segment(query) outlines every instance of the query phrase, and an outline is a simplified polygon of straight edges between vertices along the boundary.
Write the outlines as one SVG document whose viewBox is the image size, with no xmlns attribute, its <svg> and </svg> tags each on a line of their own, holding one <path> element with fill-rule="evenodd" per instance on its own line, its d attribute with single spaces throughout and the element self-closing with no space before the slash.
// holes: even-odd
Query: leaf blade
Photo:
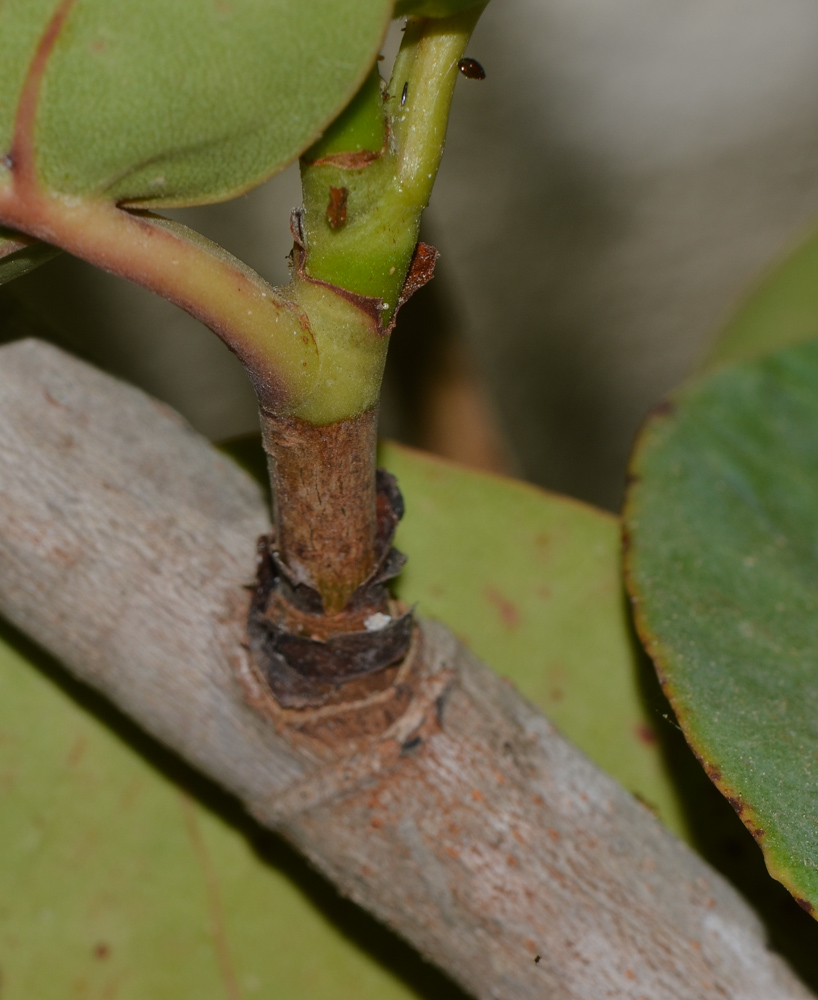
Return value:
<svg viewBox="0 0 818 1000">
<path fill-rule="evenodd" d="M 261 182 L 298 156 L 354 95 L 375 58 L 392 9 L 388 0 L 353 0 L 331 6 L 319 0 L 150 0 L 139 4 L 115 5 L 105 0 L 78 0 L 70 12 L 45 70 L 36 123 L 37 169 L 44 183 L 53 191 L 151 206 L 179 206 L 227 199 Z M 0 132 L 8 140 L 33 39 L 45 30 L 55 4 L 10 0 L 0 8 L 0 65 L 8 58 Z"/>
<path fill-rule="evenodd" d="M 818 343 L 811 342 L 718 372 L 680 393 L 674 405 L 648 423 L 635 453 L 626 519 L 631 546 L 628 558 L 629 587 L 637 607 L 640 631 L 687 737 L 709 774 L 762 846 L 769 871 L 811 912 L 818 904 L 818 840 L 810 804 L 818 800 L 818 778 L 811 771 L 818 749 L 815 613 L 818 607 L 814 521 L 818 440 L 812 430 L 818 410 Z"/>
<path fill-rule="evenodd" d="M 10 230 L 0 229 L 0 286 L 25 274 L 61 253 L 59 249 Z"/>
</svg>

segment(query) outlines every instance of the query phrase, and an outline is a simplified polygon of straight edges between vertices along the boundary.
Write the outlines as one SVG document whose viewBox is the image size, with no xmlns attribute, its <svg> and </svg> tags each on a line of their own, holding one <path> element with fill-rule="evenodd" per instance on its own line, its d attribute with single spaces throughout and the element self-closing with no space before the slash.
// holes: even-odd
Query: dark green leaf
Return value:
<svg viewBox="0 0 818 1000">
<path fill-rule="evenodd" d="M 30 271 L 51 259 L 61 252 L 57 248 L 9 230 L 0 229 L 0 286 Z"/>
<path fill-rule="evenodd" d="M 630 543 L 629 576 L 643 639 L 655 660 L 686 736 L 711 776 L 761 844 L 769 870 L 807 907 L 818 905 L 818 516 L 818 343 L 811 342 L 715 374 L 680 394 L 674 405 L 651 419 L 636 452 L 627 516 Z"/>
<path fill-rule="evenodd" d="M 305 149 L 353 96 L 373 63 L 391 13 L 389 0 L 205 0 L 141 0 L 135 3 L 115 3 L 110 0 L 75 0 L 46 67 L 36 125 L 37 165 L 44 182 L 54 190 L 164 207 L 225 199 L 266 179 Z M 17 103 L 31 57 L 57 6 L 56 0 L 4 0 L 0 9 L 0 148 L 9 149 Z"/>
</svg>

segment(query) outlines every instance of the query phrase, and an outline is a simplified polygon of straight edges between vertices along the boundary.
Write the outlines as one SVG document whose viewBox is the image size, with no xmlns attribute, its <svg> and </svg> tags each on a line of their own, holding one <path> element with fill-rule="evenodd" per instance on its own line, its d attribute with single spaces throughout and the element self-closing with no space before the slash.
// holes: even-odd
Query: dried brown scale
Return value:
<svg viewBox="0 0 818 1000">
<path fill-rule="evenodd" d="M 414 627 L 412 612 L 389 599 L 387 584 L 401 569 L 405 558 L 392 547 L 395 529 L 403 512 L 403 501 L 393 477 L 379 469 L 376 476 L 375 527 L 371 550 L 376 565 L 339 611 L 325 611 L 324 595 L 308 584 L 295 580 L 275 534 L 260 538 L 257 577 L 248 618 L 248 648 L 254 665 L 281 707 L 301 708 L 361 697 L 362 692 L 381 691 L 392 679 L 385 671 L 399 663 L 409 649 Z M 373 614 L 383 616 L 378 628 L 367 628 Z M 342 524 L 337 513 L 332 524 Z"/>
<path fill-rule="evenodd" d="M 349 189 L 345 187 L 336 187 L 330 186 L 329 191 L 329 202 L 326 209 L 326 217 L 328 223 L 333 230 L 339 229 L 346 223 L 347 217 L 347 204 L 349 193 Z"/>
<path fill-rule="evenodd" d="M 388 145 L 388 141 L 381 150 L 363 150 L 355 152 L 344 152 L 332 154 L 313 160 L 304 157 L 304 162 L 311 167 L 330 165 L 341 169 L 358 170 L 365 168 L 382 157 L 386 151 Z"/>
</svg>

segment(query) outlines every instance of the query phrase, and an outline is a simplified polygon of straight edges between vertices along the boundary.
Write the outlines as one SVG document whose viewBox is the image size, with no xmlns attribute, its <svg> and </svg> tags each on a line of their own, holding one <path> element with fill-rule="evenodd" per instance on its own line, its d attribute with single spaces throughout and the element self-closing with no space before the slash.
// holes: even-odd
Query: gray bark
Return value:
<svg viewBox="0 0 818 1000">
<path fill-rule="evenodd" d="M 268 529 L 261 492 L 251 480 L 162 405 L 46 345 L 26 340 L 0 349 L 0 612 L 57 656 L 73 674 L 102 692 L 149 732 L 236 795 L 253 815 L 294 843 L 344 892 L 398 931 L 478 998 L 623 998 L 665 1000 L 804 998 L 810 995 L 767 946 L 756 918 L 732 888 L 567 741 L 513 689 L 478 662 L 440 625 L 424 623 L 400 684 L 363 704 L 296 714 L 279 711 L 262 689 L 242 646 L 256 536 Z"/>
</svg>

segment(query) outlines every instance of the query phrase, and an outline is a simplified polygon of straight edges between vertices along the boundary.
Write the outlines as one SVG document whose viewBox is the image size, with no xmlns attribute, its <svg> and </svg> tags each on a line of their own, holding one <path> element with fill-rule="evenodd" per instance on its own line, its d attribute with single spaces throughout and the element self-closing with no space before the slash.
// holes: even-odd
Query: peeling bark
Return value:
<svg viewBox="0 0 818 1000">
<path fill-rule="evenodd" d="M 472 658 L 442 626 L 424 622 L 392 685 L 380 692 L 320 709 L 281 710 L 259 683 L 244 644 L 255 539 L 269 528 L 256 485 L 163 406 L 49 347 L 29 341 L 0 349 L 0 611 L 59 658 L 75 675 L 104 693 L 156 737 L 241 798 L 251 813 L 296 844 L 344 892 L 388 923 L 481 1000 L 624 998 L 666 1000 L 806 998 L 810 995 L 766 947 L 758 921 L 732 888 L 554 730 L 517 692 Z"/>
</svg>

